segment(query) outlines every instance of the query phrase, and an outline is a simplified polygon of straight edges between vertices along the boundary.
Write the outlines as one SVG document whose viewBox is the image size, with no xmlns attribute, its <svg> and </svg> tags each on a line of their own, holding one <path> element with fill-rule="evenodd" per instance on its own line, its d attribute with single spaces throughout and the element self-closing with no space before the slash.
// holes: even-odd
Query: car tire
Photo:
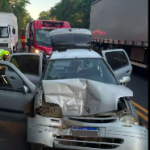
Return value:
<svg viewBox="0 0 150 150">
<path fill-rule="evenodd" d="M 31 144 L 30 150 L 43 150 L 43 146 L 36 144 Z"/>
</svg>

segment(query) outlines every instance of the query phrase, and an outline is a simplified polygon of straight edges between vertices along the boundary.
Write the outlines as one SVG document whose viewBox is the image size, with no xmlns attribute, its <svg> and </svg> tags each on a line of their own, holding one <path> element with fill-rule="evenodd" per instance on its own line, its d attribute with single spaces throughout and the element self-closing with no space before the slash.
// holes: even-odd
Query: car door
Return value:
<svg viewBox="0 0 150 150">
<path fill-rule="evenodd" d="M 36 91 L 36 86 L 22 73 L 15 67 L 12 63 L 4 61 L 0 61 L 0 66 L 5 66 L 5 68 L 0 70 L 0 110 L 11 111 L 18 111 L 23 112 L 28 102 L 33 99 L 34 96 Z M 6 69 L 10 70 L 14 73 L 7 72 L 6 74 Z"/>
<path fill-rule="evenodd" d="M 103 57 L 105 60 L 109 65 L 112 69 L 114 73 L 118 79 L 119 80 L 123 78 L 121 77 L 128 76 L 130 77 L 132 72 L 132 66 L 130 62 L 129 58 L 126 52 L 122 49 L 117 49 L 115 50 L 103 50 L 102 53 Z"/>
<path fill-rule="evenodd" d="M 12 63 L 27 77 L 33 84 L 37 85 L 39 82 L 42 75 L 42 71 L 43 63 L 42 65 L 43 57 L 43 53 L 14 53 L 16 54 L 11 54 L 10 57 L 8 61 Z M 12 74 L 14 73 L 10 70 L 6 69 L 6 74 Z M 11 81 L 12 83 L 12 80 Z"/>
</svg>

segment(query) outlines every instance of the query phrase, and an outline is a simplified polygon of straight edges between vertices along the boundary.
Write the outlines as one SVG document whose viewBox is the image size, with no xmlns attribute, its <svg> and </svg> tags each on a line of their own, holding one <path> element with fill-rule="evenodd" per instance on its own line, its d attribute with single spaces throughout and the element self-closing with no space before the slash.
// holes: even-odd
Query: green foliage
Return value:
<svg viewBox="0 0 150 150">
<path fill-rule="evenodd" d="M 30 0 L 17 0 L 19 1 L 15 0 L 0 0 L 0 12 L 7 12 L 14 13 L 17 18 L 18 22 L 18 30 L 20 35 L 20 30 L 23 29 L 25 29 L 26 23 L 30 22 L 32 19 L 30 15 L 25 8 L 26 5 L 31 3 L 28 1 Z"/>
<path fill-rule="evenodd" d="M 67 21 L 71 24 L 71 27 L 84 28 L 89 28 L 90 16 L 91 0 L 61 0 L 61 2 L 57 3 L 55 6 L 50 9 L 50 18 L 55 18 L 56 20 Z"/>
<path fill-rule="evenodd" d="M 50 11 L 42 11 L 39 15 L 39 19 L 43 20 L 44 19 L 49 20 L 53 20 L 68 21 L 71 25 L 71 27 L 82 28 L 89 28 L 90 18 L 90 12 L 91 4 L 92 0 L 61 0 L 61 2 L 57 3 L 55 6 L 50 9 Z"/>
<path fill-rule="evenodd" d="M 43 11 L 39 14 L 39 18 L 37 19 L 42 20 L 49 20 L 50 16 L 50 11 Z"/>
<path fill-rule="evenodd" d="M 9 0 L 0 0 L 0 12 L 13 12 L 12 6 L 10 5 Z"/>
</svg>

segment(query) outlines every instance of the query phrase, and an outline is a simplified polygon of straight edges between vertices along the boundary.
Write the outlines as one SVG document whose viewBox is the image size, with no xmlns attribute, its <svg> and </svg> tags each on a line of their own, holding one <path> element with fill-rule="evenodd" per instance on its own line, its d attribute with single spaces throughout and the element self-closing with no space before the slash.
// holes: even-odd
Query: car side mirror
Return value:
<svg viewBox="0 0 150 150">
<path fill-rule="evenodd" d="M 27 94 L 29 90 L 27 86 L 23 86 L 23 93 L 26 94 Z"/>
<path fill-rule="evenodd" d="M 118 81 L 122 84 L 123 84 L 127 83 L 131 81 L 131 78 L 128 76 L 124 76 L 123 78 Z"/>
<path fill-rule="evenodd" d="M 12 31 L 14 35 L 15 33 L 15 29 L 13 27 Z"/>
</svg>

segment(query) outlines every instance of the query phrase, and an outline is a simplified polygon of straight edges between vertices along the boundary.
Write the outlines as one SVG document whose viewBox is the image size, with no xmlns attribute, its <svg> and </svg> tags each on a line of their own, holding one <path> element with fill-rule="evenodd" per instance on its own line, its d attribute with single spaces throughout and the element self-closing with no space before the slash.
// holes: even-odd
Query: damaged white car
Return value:
<svg viewBox="0 0 150 150">
<path fill-rule="evenodd" d="M 148 150 L 148 132 L 146 128 L 141 125 L 135 109 L 129 98 L 133 96 L 133 92 L 122 84 L 124 84 L 130 81 L 130 77 L 132 69 L 129 59 L 125 51 L 121 49 L 113 50 L 108 50 L 102 51 L 102 56 L 89 48 L 89 45 L 91 33 L 89 30 L 77 29 L 61 29 L 50 32 L 50 38 L 54 51 L 50 56 L 46 66 L 45 60 L 43 54 L 12 54 L 9 61 L 15 64 L 18 63 L 18 69 L 12 64 L 8 62 L 0 62 L 0 65 L 6 65 L 4 80 L 5 77 L 6 82 L 2 82 L 5 88 L 8 82 L 15 90 L 13 92 L 17 94 L 17 98 L 12 93 L 11 98 L 14 102 L 11 107 L 9 98 L 11 91 L 7 90 L 0 91 L 5 101 L 8 100 L 8 103 L 4 102 L 0 107 L 4 109 L 16 109 L 16 111 L 20 111 L 24 109 L 27 103 L 28 104 L 24 113 L 32 115 L 28 118 L 27 127 L 27 141 L 32 144 L 32 149 L 43 149 L 44 147 L 73 149 L 82 149 L 91 150 L 95 149 L 120 150 Z M 27 68 L 22 70 L 20 63 L 23 58 L 27 60 L 22 63 L 29 66 L 30 70 Z M 34 57 L 33 61 L 39 61 L 38 66 L 37 66 L 29 61 L 31 56 Z M 34 68 L 39 68 L 38 77 L 35 76 L 37 69 Z M 112 69 L 120 64 L 122 65 L 118 68 L 114 70 Z M 18 85 L 14 84 L 14 81 L 18 81 Z M 38 83 L 37 88 L 35 88 L 36 83 Z M 110 57 L 112 53 L 114 57 Z M 32 71 L 32 75 L 28 73 Z"/>
</svg>

